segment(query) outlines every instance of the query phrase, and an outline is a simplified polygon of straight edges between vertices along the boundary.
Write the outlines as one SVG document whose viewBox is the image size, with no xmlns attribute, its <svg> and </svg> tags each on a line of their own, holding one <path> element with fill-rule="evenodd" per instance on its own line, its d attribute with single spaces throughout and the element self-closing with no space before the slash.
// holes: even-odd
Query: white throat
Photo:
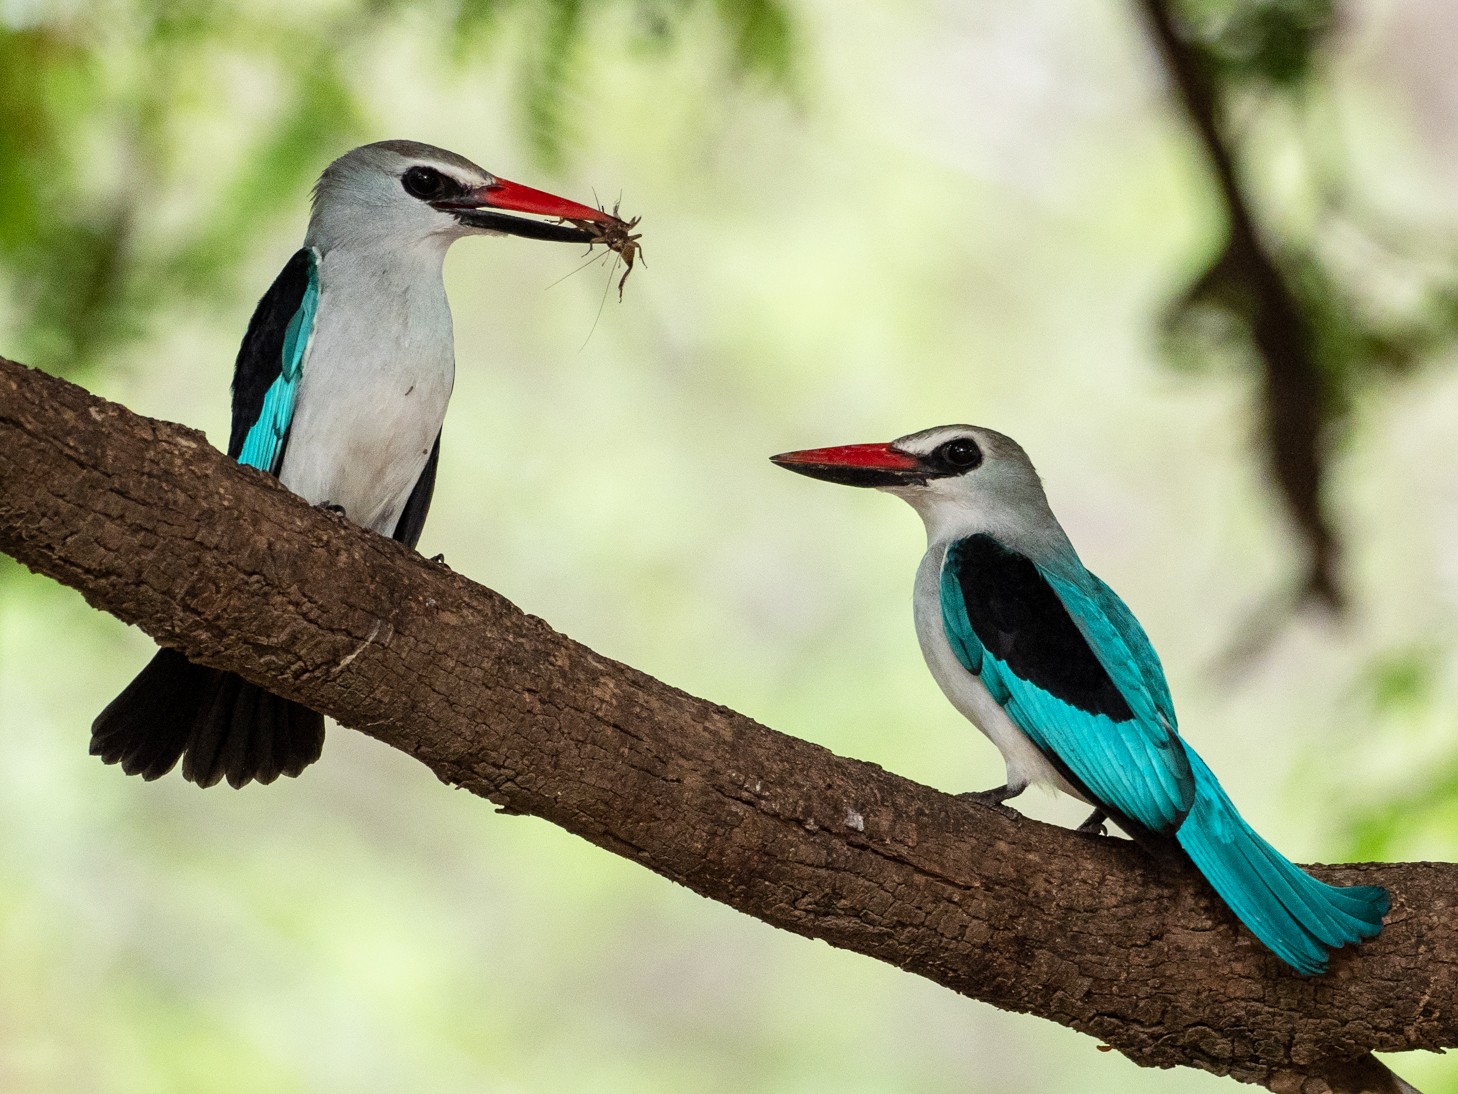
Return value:
<svg viewBox="0 0 1458 1094">
<path fill-rule="evenodd" d="M 449 241 L 425 240 L 381 254 L 366 245 L 340 246 L 321 252 L 319 260 L 320 300 L 280 480 L 314 504 L 341 505 L 351 520 L 390 535 L 441 429 L 454 378 L 453 324 L 443 281 L 443 260 Z"/>
</svg>

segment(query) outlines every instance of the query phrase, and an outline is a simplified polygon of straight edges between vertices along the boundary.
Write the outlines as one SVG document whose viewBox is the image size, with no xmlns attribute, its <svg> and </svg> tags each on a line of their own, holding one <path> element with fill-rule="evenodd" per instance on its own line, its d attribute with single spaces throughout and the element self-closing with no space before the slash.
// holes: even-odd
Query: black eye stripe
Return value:
<svg viewBox="0 0 1458 1094">
<path fill-rule="evenodd" d="M 948 441 L 937 447 L 927 458 L 927 462 L 944 474 L 958 474 L 977 468 L 983 461 L 983 454 L 976 441 L 968 437 L 958 437 Z"/>
<path fill-rule="evenodd" d="M 401 175 L 401 185 L 409 195 L 423 201 L 435 201 L 448 199 L 460 196 L 466 190 L 460 183 L 432 167 L 417 165 L 409 168 Z"/>
</svg>

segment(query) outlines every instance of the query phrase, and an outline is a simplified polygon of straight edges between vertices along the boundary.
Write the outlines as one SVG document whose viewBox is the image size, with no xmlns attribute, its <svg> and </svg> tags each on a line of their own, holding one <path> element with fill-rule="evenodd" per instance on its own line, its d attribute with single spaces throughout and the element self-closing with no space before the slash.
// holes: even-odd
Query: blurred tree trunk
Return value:
<svg viewBox="0 0 1458 1094">
<path fill-rule="evenodd" d="M 1259 425 L 1271 478 L 1307 551 L 1307 562 L 1300 592 L 1334 608 L 1342 608 L 1345 599 L 1338 571 L 1339 538 L 1327 512 L 1326 491 L 1330 422 L 1337 401 L 1320 366 L 1316 325 L 1263 232 L 1240 171 L 1236 148 L 1227 131 L 1225 98 L 1236 81 L 1228 72 L 1222 80 L 1206 49 L 1184 31 L 1172 0 L 1137 0 L 1149 33 L 1164 63 L 1178 101 L 1214 180 L 1226 233 L 1209 264 L 1173 306 L 1175 318 L 1198 306 L 1216 306 L 1237 322 L 1261 375 Z"/>
<path fill-rule="evenodd" d="M 1003 1009 L 1035 1014 L 1089 1034 L 1145 1067 L 1192 1066 L 1278 1091 L 1395 1092 L 1402 1088 L 1369 1052 L 1458 1046 L 1458 931 L 1450 910 L 1458 869 L 1447 864 L 1372 864 L 1318 869 L 1331 881 L 1388 885 L 1396 900 L 1387 928 L 1375 942 L 1336 956 L 1328 976 L 1297 977 L 1242 930 L 1193 870 L 1162 870 L 1126 841 L 1078 834 L 954 798 L 768 728 L 591 652 L 493 593 L 393 542 L 305 504 L 259 472 L 237 466 L 191 429 L 137 416 L 65 381 L 0 359 L 0 549 L 200 662 L 237 672 L 418 758 L 440 777 L 515 813 L 536 815 L 684 885 L 773 925 L 880 959 Z"/>
</svg>

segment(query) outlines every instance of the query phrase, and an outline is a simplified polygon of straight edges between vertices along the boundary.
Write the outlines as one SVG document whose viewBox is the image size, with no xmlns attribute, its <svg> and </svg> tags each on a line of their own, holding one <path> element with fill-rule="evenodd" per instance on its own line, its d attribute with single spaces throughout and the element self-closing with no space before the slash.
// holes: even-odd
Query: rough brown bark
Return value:
<svg viewBox="0 0 1458 1094">
<path fill-rule="evenodd" d="M 190 429 L 140 417 L 66 382 L 0 359 L 0 549 L 201 662 L 238 672 L 416 757 L 440 777 L 515 812 L 537 815 L 703 894 L 784 929 L 867 954 L 1004 1009 L 1032 1013 L 1090 1034 L 1143 1066 L 1192 1066 L 1281 1090 L 1382 1091 L 1369 1051 L 1458 1046 L 1458 960 L 1453 911 L 1458 867 L 1424 863 L 1330 867 L 1316 871 L 1332 881 L 1383 883 L 1396 897 L 1388 927 L 1374 943 L 1336 956 L 1328 976 L 1296 976 L 1246 934 L 1194 873 L 1161 871 L 1128 842 L 1079 834 L 957 799 L 762 726 L 591 652 L 493 593 L 391 541 L 306 505 L 260 473 L 237 466 Z"/>
</svg>

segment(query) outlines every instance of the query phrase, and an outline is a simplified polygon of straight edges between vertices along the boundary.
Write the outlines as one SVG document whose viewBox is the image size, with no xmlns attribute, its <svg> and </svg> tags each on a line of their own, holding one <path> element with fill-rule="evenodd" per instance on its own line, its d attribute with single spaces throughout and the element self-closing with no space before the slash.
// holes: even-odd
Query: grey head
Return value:
<svg viewBox="0 0 1458 1094">
<path fill-rule="evenodd" d="M 326 251 L 336 248 L 436 248 L 443 252 L 456 239 L 469 234 L 507 234 L 565 242 L 588 243 L 593 236 L 579 227 L 508 215 L 513 212 L 566 220 L 608 220 L 606 212 L 503 179 L 458 154 L 426 144 L 404 140 L 390 140 L 357 147 L 327 166 L 316 185 L 306 245 Z"/>
<path fill-rule="evenodd" d="M 1010 437 L 986 427 L 958 424 L 929 428 L 886 443 L 853 445 L 791 452 L 770 457 L 779 466 L 824 481 L 883 490 L 905 499 L 923 517 L 931 543 L 942 542 L 980 532 L 990 532 L 1009 545 L 1031 550 L 1060 548 L 1067 541 L 1047 502 L 1041 480 L 1023 448 Z"/>
</svg>

